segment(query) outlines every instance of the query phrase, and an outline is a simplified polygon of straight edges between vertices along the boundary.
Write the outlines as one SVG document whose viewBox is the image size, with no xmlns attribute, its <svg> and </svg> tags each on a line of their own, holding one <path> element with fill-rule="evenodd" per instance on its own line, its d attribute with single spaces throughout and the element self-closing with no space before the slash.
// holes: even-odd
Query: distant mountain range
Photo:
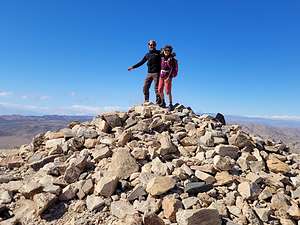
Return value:
<svg viewBox="0 0 300 225">
<path fill-rule="evenodd" d="M 0 116 L 0 149 L 12 148 L 17 147 L 23 144 L 30 143 L 33 137 L 37 134 L 51 130 L 58 130 L 65 127 L 72 121 L 87 121 L 92 119 L 92 116 L 65 116 L 57 115 L 35 116 L 9 115 Z M 244 130 L 258 135 L 264 138 L 270 138 L 276 140 L 281 140 L 289 145 L 296 152 L 300 152 L 300 121 L 282 120 L 236 116 L 229 115 L 225 117 L 228 124 L 238 124 L 242 126 Z"/>
<path fill-rule="evenodd" d="M 0 116 L 0 149 L 7 148 L 12 148 L 17 147 L 23 144 L 30 143 L 33 137 L 37 134 L 51 130 L 58 130 L 65 127 L 72 121 L 87 121 L 93 118 L 90 116 L 60 116 L 55 115 L 37 116 L 8 115 Z"/>
</svg>

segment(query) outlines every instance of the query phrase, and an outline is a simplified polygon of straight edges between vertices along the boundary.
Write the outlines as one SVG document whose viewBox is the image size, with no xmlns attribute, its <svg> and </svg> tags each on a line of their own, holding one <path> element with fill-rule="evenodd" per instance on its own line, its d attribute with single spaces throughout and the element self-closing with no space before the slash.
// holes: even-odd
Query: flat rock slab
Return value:
<svg viewBox="0 0 300 225">
<path fill-rule="evenodd" d="M 147 186 L 146 191 L 152 195 L 154 196 L 156 195 L 160 195 L 165 193 L 171 189 L 175 186 L 176 182 L 173 178 L 165 176 L 158 176 L 160 177 L 156 177 L 150 180 Z"/>
<path fill-rule="evenodd" d="M 192 195 L 195 195 L 199 193 L 206 192 L 212 189 L 214 187 L 210 184 L 206 184 L 205 182 L 189 182 L 191 183 L 187 183 L 185 187 L 185 192 L 186 192 Z"/>
<path fill-rule="evenodd" d="M 196 210 L 181 210 L 177 212 L 176 216 L 178 225 L 221 225 L 221 220 L 218 211 L 214 209 L 198 209 Z"/>
</svg>

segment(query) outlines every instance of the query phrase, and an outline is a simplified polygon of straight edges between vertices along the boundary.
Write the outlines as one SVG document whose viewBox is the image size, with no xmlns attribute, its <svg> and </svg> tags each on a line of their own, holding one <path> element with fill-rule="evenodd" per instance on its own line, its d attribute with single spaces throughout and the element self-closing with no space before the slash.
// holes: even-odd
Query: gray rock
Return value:
<svg viewBox="0 0 300 225">
<path fill-rule="evenodd" d="M 202 144 L 208 147 L 212 147 L 216 144 L 214 144 L 214 139 L 212 133 L 207 131 L 204 136 L 201 136 L 199 140 L 200 144 Z"/>
<path fill-rule="evenodd" d="M 129 193 L 128 198 L 127 196 L 128 201 L 132 201 L 138 199 L 143 196 L 147 195 L 147 192 L 146 192 L 144 187 L 140 185 L 138 185 L 132 190 L 133 191 Z"/>
<path fill-rule="evenodd" d="M 172 143 L 170 135 L 166 132 L 163 132 L 159 137 L 159 141 L 161 145 L 158 151 L 159 154 L 161 155 L 165 155 L 177 152 L 177 150 L 176 146 Z"/>
<path fill-rule="evenodd" d="M 106 158 L 110 157 L 112 156 L 112 152 L 107 146 L 103 146 L 99 145 L 98 146 L 97 145 L 93 151 L 92 150 L 92 155 L 95 161 L 98 162 L 103 159 Z"/>
<path fill-rule="evenodd" d="M 213 160 L 214 165 L 216 169 L 218 169 L 222 171 L 226 171 L 231 170 L 234 164 L 234 162 L 231 158 L 227 156 L 223 157 L 218 155 L 216 155 Z"/>
<path fill-rule="evenodd" d="M 207 184 L 204 182 L 190 182 L 186 184 L 185 187 L 184 191 L 187 193 L 192 194 L 190 195 L 195 195 L 199 193 L 206 192 L 212 189 L 212 185 Z"/>
<path fill-rule="evenodd" d="M 126 149 L 125 149 L 119 148 L 121 149 L 117 149 L 115 153 L 114 153 L 109 167 L 108 172 L 111 176 L 115 176 L 121 179 L 127 179 L 131 174 L 139 171 L 139 166 L 136 161 Z"/>
<path fill-rule="evenodd" d="M 91 211 L 98 210 L 105 205 L 105 201 L 100 197 L 92 195 L 88 195 L 86 199 L 86 205 L 88 210 Z"/>
<path fill-rule="evenodd" d="M 165 193 L 171 189 L 175 186 L 176 182 L 172 177 L 163 176 L 159 176 L 150 180 L 147 186 L 146 191 L 153 196 L 160 195 Z"/>
<path fill-rule="evenodd" d="M 102 119 L 104 119 L 107 123 L 111 129 L 113 128 L 122 126 L 122 121 L 118 114 L 116 113 L 106 113 L 101 115 Z"/>
<path fill-rule="evenodd" d="M 182 204 L 183 204 L 185 209 L 193 208 L 191 207 L 195 205 L 199 202 L 199 199 L 196 197 L 190 197 L 182 200 Z"/>
<path fill-rule="evenodd" d="M 240 152 L 238 147 L 232 145 L 228 145 L 220 144 L 215 147 L 215 151 L 218 155 L 223 156 L 223 157 L 228 156 L 233 159 L 237 159 L 239 154 L 239 152 Z"/>
<path fill-rule="evenodd" d="M 127 216 L 131 216 L 137 213 L 137 212 L 132 205 L 128 202 L 123 200 L 119 200 L 119 201 L 112 202 L 110 207 L 111 213 L 114 217 L 115 216 L 120 219 L 124 219 Z"/>
<path fill-rule="evenodd" d="M 118 182 L 118 178 L 115 176 L 103 176 L 98 182 L 95 187 L 95 193 L 98 194 L 103 195 L 101 196 L 109 197 L 113 195 L 116 189 Z"/>
<path fill-rule="evenodd" d="M 53 204 L 54 204 L 57 199 L 56 195 L 49 193 L 39 193 L 34 196 L 33 199 L 36 205 L 37 209 L 38 216 L 39 215 L 40 215 Z"/>
</svg>

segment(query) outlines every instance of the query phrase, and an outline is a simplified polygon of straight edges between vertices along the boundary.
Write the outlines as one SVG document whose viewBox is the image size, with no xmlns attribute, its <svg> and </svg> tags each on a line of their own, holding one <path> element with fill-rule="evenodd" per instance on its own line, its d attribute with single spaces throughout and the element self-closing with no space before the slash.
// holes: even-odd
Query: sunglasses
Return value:
<svg viewBox="0 0 300 225">
<path fill-rule="evenodd" d="M 165 52 L 170 52 L 170 50 L 168 49 L 164 49 Z"/>
<path fill-rule="evenodd" d="M 150 46 L 155 46 L 155 44 L 147 44 Z"/>
</svg>

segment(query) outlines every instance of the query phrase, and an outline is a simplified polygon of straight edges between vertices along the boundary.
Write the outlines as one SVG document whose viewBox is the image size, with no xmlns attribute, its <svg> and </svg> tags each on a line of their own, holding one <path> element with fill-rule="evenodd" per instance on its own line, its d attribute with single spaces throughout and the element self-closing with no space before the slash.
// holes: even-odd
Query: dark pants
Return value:
<svg viewBox="0 0 300 225">
<path fill-rule="evenodd" d="M 159 99 L 158 87 L 159 77 L 159 73 L 148 73 L 148 74 L 145 80 L 143 89 L 145 100 L 145 101 L 149 101 L 149 90 L 151 86 L 152 82 L 153 81 L 154 81 L 155 89 L 156 99 L 156 103 L 160 103 L 159 102 L 160 97 Z"/>
</svg>

